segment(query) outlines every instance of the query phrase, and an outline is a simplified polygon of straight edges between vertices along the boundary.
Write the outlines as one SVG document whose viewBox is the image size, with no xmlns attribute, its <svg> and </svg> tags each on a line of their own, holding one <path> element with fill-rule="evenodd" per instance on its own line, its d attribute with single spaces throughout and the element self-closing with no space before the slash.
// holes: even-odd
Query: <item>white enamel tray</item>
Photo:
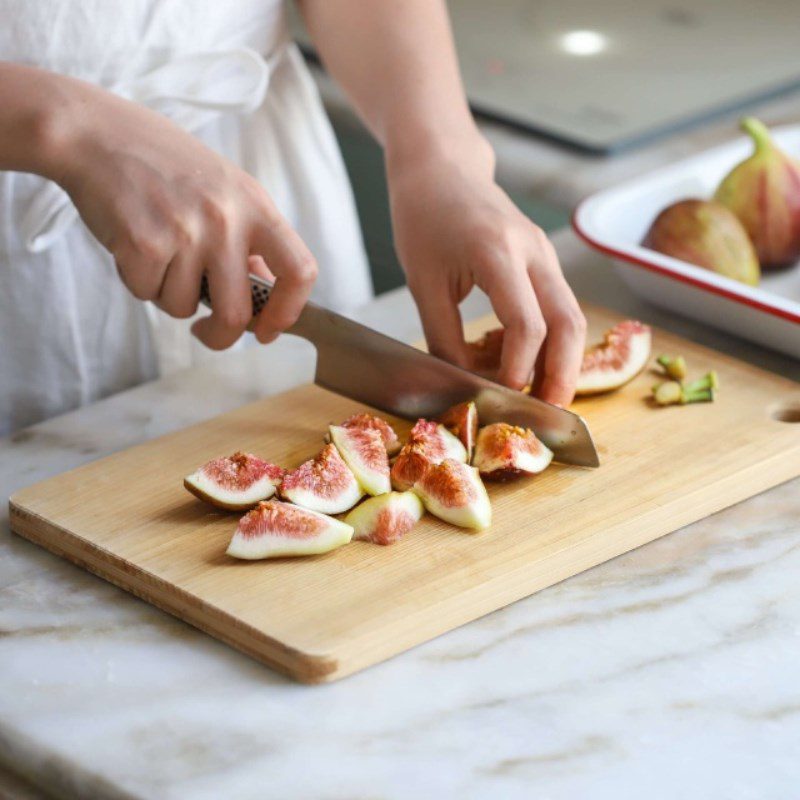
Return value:
<svg viewBox="0 0 800 800">
<path fill-rule="evenodd" d="M 800 359 L 800 264 L 779 272 L 765 272 L 758 287 L 751 287 L 682 261 L 642 247 L 640 243 L 656 214 L 671 202 L 690 197 L 710 198 L 723 175 L 752 151 L 750 139 L 743 138 L 710 150 L 589 197 L 579 205 L 573 217 L 573 228 L 589 245 L 611 257 L 623 278 L 633 291 L 654 304 L 780 351 Z M 778 146 L 800 159 L 800 125 L 776 127 L 772 134 Z"/>
</svg>

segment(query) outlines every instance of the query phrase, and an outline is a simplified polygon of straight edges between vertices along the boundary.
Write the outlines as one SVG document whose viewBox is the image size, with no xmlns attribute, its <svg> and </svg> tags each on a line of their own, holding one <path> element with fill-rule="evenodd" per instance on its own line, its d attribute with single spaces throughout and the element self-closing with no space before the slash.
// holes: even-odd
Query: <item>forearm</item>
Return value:
<svg viewBox="0 0 800 800">
<path fill-rule="evenodd" d="M 7 62 L 0 62 L 0 169 L 34 173 L 58 180 L 66 155 L 70 130 L 69 119 L 80 119 L 81 105 L 86 102 L 86 95 L 92 93 L 93 87 L 76 80 L 40 69 Z"/>
<path fill-rule="evenodd" d="M 305 0 L 299 0 L 308 28 L 325 65 L 342 86 L 365 123 L 385 149 L 388 163 L 432 155 L 436 157 L 456 157 L 465 148 L 488 172 L 493 171 L 494 161 L 491 149 L 480 134 L 470 113 L 461 81 L 445 5 L 443 0 Z"/>
</svg>

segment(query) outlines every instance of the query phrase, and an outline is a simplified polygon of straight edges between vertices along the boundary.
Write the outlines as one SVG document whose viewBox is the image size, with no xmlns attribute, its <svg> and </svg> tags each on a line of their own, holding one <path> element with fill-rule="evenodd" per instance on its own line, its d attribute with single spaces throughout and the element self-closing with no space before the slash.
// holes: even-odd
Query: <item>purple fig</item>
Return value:
<svg viewBox="0 0 800 800">
<path fill-rule="evenodd" d="M 735 214 L 719 202 L 694 199 L 688 199 L 670 205 L 660 213 L 651 226 L 642 243 L 646 247 L 750 285 L 757 285 L 760 278 L 759 262 L 753 245 L 744 227 Z"/>
<path fill-rule="evenodd" d="M 742 119 L 741 127 L 754 140 L 754 153 L 738 165 L 724 178 L 716 192 L 715 199 L 734 212 L 741 221 L 753 242 L 762 268 L 775 268 L 790 265 L 800 257 L 800 162 L 780 150 L 773 142 L 765 125 L 755 118 Z"/>
</svg>

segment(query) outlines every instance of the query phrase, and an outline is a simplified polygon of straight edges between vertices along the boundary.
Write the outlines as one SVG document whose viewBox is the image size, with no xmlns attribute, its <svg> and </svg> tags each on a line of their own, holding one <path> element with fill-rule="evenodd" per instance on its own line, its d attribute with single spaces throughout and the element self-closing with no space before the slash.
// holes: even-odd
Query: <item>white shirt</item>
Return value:
<svg viewBox="0 0 800 800">
<path fill-rule="evenodd" d="M 312 297 L 335 310 L 346 311 L 369 300 L 371 286 L 352 195 L 338 148 L 314 84 L 297 49 L 289 40 L 281 0 L 39 0 L 0 0 L 0 59 L 37 66 L 91 81 L 165 114 L 258 179 L 315 255 L 321 271 Z M 82 223 L 67 196 L 56 185 L 37 176 L 0 171 L 0 435 L 154 377 L 199 362 L 209 353 L 189 335 L 190 320 L 174 320 L 133 298 L 119 281 L 113 260 Z"/>
</svg>

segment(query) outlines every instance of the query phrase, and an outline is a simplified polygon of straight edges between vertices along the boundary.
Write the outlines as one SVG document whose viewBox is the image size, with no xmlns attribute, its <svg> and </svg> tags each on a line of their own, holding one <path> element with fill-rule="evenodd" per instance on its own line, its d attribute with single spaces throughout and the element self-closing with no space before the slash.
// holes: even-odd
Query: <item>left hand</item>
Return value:
<svg viewBox="0 0 800 800">
<path fill-rule="evenodd" d="M 555 252 L 545 233 L 522 213 L 493 179 L 493 165 L 479 149 L 459 154 L 451 153 L 445 158 L 426 157 L 387 163 L 395 244 L 419 312 L 430 352 L 468 369 L 469 359 L 458 305 L 476 285 L 486 293 L 505 332 L 498 381 L 518 390 L 533 380 L 535 393 L 546 401 L 564 406 L 572 401 L 584 351 L 586 321 L 564 277 Z"/>
</svg>

